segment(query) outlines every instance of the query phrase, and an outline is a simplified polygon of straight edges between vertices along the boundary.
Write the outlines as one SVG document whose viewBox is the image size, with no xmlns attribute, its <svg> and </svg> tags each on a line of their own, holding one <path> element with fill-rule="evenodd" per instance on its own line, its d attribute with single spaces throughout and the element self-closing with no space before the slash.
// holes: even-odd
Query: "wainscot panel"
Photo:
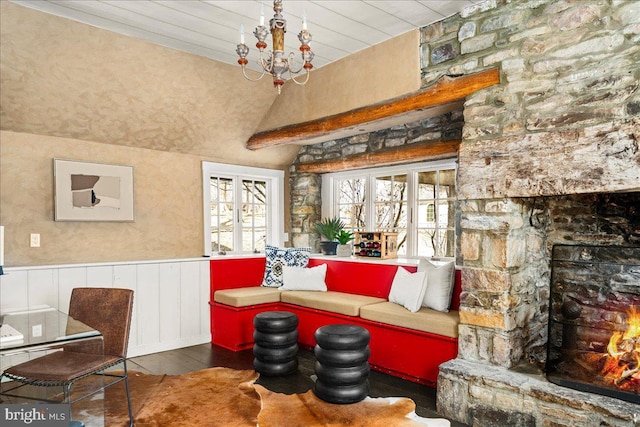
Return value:
<svg viewBox="0 0 640 427">
<path fill-rule="evenodd" d="M 111 263 L 66 265 L 5 268 L 5 275 L 0 276 L 0 312 L 49 306 L 67 312 L 72 289 L 78 287 L 120 287 L 134 290 L 134 307 L 128 352 L 130 357 L 210 342 L 208 297 L 209 293 L 209 258 L 121 262 Z M 3 367 L 23 361 L 16 359 L 2 362 Z"/>
</svg>

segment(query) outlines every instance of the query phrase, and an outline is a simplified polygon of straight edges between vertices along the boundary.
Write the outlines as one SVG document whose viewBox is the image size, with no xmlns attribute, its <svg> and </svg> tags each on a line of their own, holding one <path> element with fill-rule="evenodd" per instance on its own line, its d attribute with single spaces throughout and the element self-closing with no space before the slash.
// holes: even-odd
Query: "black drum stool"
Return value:
<svg viewBox="0 0 640 427">
<path fill-rule="evenodd" d="M 298 352 L 297 335 L 298 318 L 294 313 L 282 311 L 270 311 L 257 314 L 254 318 L 254 345 L 253 349 L 254 359 L 253 364 L 256 371 L 265 376 L 278 376 L 294 374 L 298 366 L 297 356 Z"/>
<path fill-rule="evenodd" d="M 317 377 L 313 390 L 317 397 L 331 403 L 345 404 L 359 402 L 367 396 L 369 391 L 368 376 L 370 368 L 368 361 L 370 350 L 368 346 L 370 335 L 367 329 L 359 326 L 342 324 L 322 326 L 315 333 L 316 345 L 314 351 L 317 360 L 315 366 L 315 373 Z"/>
</svg>

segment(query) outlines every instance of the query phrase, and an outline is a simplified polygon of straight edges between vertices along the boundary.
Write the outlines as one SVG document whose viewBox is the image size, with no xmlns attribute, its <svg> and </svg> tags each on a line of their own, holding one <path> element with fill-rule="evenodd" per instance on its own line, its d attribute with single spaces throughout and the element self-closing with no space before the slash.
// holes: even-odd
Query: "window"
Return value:
<svg viewBox="0 0 640 427">
<path fill-rule="evenodd" d="M 323 176 L 323 217 L 340 216 L 347 228 L 353 231 L 393 231 L 398 233 L 398 254 L 406 256 L 426 256 L 453 257 L 455 249 L 455 160 L 448 160 L 420 164 L 327 174 Z"/>
<path fill-rule="evenodd" d="M 455 170 L 418 171 L 417 178 L 418 191 L 417 198 L 417 217 L 415 222 L 417 230 L 417 254 L 428 256 L 454 256 L 455 246 Z"/>
<path fill-rule="evenodd" d="M 284 226 L 283 203 L 283 183 L 284 175 L 282 171 L 203 162 L 203 186 L 205 254 L 263 252 L 266 244 L 282 246 Z"/>
<path fill-rule="evenodd" d="M 396 175 L 376 176 L 372 178 L 375 180 L 375 188 L 373 200 L 375 207 L 375 221 L 373 231 L 392 231 L 398 233 L 398 255 L 406 255 L 407 225 L 407 174 L 402 175 Z"/>
</svg>

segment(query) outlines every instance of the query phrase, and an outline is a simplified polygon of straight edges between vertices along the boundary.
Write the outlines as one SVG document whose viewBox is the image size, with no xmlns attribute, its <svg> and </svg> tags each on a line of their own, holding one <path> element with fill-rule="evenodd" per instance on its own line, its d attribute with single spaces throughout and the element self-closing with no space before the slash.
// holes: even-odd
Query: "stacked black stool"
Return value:
<svg viewBox="0 0 640 427">
<path fill-rule="evenodd" d="M 265 376 L 281 376 L 295 373 L 298 366 L 297 356 L 298 352 L 297 335 L 298 318 L 294 313 L 282 311 L 270 311 L 257 314 L 254 318 L 254 345 L 253 349 L 254 359 L 253 364 L 256 371 Z"/>
<path fill-rule="evenodd" d="M 370 335 L 367 329 L 359 326 L 342 324 L 322 326 L 315 331 L 316 346 L 314 350 L 317 361 L 315 365 L 315 373 L 317 377 L 313 390 L 317 397 L 331 403 L 345 404 L 359 402 L 367 396 L 369 390 L 368 377 L 370 368 L 368 361 L 370 350 L 368 346 Z"/>
</svg>

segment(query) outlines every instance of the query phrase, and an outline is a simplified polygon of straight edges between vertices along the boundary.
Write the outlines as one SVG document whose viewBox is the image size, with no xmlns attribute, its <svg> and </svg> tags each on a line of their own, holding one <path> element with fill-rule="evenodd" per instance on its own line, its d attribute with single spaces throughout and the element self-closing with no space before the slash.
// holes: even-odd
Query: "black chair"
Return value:
<svg viewBox="0 0 640 427">
<path fill-rule="evenodd" d="M 75 288 L 72 292 L 69 309 L 69 317 L 101 332 L 104 345 L 95 345 L 96 340 L 67 344 L 61 350 L 8 368 L 0 375 L 0 379 L 7 378 L 20 384 L 0 393 L 2 395 L 25 398 L 26 396 L 8 393 L 24 385 L 44 387 L 63 387 L 63 400 L 36 399 L 44 401 L 71 404 L 101 391 L 122 381 L 125 383 L 130 425 L 134 422 L 130 398 L 126 360 L 133 304 L 133 291 L 128 289 L 108 288 Z M 77 381 L 92 375 L 102 375 L 103 377 L 99 387 L 91 390 L 82 396 L 71 399 L 71 389 Z M 121 363 L 124 367 L 124 374 L 119 374 L 104 371 Z M 67 333 L 74 326 L 71 320 L 67 326 Z"/>
</svg>

